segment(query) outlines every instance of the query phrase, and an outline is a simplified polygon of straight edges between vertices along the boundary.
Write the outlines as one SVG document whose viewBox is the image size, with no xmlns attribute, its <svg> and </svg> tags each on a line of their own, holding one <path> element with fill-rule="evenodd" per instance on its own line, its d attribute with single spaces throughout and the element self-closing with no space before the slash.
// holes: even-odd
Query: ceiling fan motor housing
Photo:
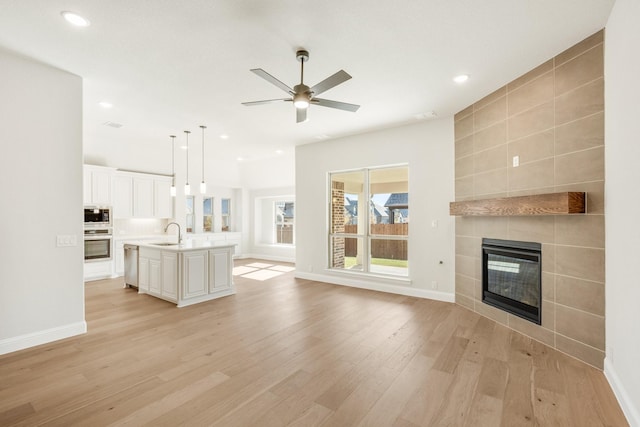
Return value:
<svg viewBox="0 0 640 427">
<path fill-rule="evenodd" d="M 309 60 L 309 53 L 307 50 L 301 49 L 296 52 L 296 59 L 300 62 L 305 62 Z"/>
</svg>

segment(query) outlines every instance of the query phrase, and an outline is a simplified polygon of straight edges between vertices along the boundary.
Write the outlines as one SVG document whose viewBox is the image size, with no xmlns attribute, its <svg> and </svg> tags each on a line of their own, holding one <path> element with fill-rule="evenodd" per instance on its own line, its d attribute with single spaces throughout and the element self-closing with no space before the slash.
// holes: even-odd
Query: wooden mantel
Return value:
<svg viewBox="0 0 640 427">
<path fill-rule="evenodd" d="M 453 202 L 450 203 L 450 215 L 455 216 L 516 216 L 539 215 L 558 215 L 586 213 L 586 194 L 583 192 L 560 192 L 525 196 L 509 197 L 488 199 Z"/>
</svg>

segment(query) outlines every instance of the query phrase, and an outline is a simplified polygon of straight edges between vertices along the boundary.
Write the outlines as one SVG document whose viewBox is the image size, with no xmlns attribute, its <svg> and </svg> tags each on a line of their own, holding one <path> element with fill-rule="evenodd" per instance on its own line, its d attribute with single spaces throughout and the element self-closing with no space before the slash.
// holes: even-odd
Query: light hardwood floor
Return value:
<svg viewBox="0 0 640 427">
<path fill-rule="evenodd" d="M 86 283 L 87 334 L 0 357 L 0 425 L 100 426 L 104 425 L 203 426 L 501 426 L 623 426 L 627 424 L 602 372 L 453 304 L 294 279 L 292 272 L 264 281 L 236 277 L 237 295 L 179 309 L 173 305 L 122 287 L 122 278 Z"/>
</svg>

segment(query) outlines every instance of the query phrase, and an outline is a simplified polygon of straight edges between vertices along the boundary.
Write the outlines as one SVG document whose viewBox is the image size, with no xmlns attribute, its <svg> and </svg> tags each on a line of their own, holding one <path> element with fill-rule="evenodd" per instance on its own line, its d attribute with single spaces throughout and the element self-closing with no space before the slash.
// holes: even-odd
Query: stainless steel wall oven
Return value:
<svg viewBox="0 0 640 427">
<path fill-rule="evenodd" d="M 111 229 L 85 229 L 84 236 L 84 256 L 85 262 L 100 261 L 108 261 L 112 259 L 112 234 Z"/>
</svg>

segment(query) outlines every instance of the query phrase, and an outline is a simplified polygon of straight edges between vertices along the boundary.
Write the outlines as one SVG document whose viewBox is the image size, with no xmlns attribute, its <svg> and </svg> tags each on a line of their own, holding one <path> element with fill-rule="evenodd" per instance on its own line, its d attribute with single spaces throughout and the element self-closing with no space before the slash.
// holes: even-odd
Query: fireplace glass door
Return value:
<svg viewBox="0 0 640 427">
<path fill-rule="evenodd" d="M 540 243 L 506 241 L 494 239 L 483 239 L 483 302 L 494 306 L 539 324 L 541 320 L 540 314 L 541 302 L 541 247 Z"/>
</svg>

